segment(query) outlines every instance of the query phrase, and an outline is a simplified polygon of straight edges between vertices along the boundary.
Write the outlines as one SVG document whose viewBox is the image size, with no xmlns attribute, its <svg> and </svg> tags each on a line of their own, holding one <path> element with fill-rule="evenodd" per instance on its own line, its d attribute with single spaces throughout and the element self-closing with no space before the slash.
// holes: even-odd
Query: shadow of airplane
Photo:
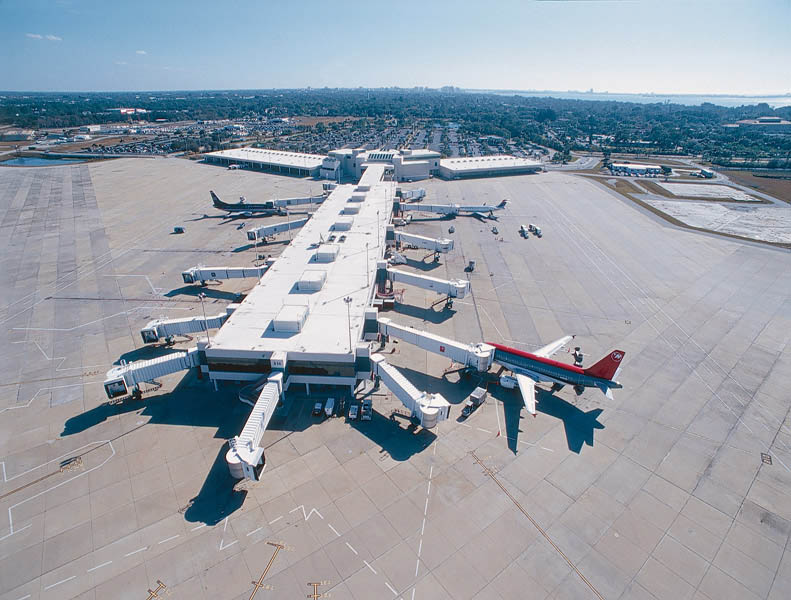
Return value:
<svg viewBox="0 0 791 600">
<path fill-rule="evenodd" d="M 585 412 L 572 404 L 560 398 L 549 391 L 536 387 L 537 393 L 537 412 L 560 419 L 563 423 L 567 441 L 567 446 L 570 451 L 579 454 L 585 444 L 592 447 L 594 443 L 594 430 L 606 428 L 597 420 L 603 409 L 598 408 Z M 520 421 L 523 417 L 524 406 L 521 396 L 517 393 L 504 390 L 503 401 L 505 424 L 508 448 L 516 455 Z"/>
</svg>

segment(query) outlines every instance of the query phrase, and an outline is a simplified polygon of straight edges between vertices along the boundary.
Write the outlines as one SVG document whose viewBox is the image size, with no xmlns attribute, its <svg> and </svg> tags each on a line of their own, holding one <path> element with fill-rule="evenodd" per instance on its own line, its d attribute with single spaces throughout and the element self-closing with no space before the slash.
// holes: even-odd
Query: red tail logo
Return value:
<svg viewBox="0 0 791 600">
<path fill-rule="evenodd" d="M 609 380 L 613 377 L 626 353 L 620 350 L 614 350 L 608 355 L 584 371 L 586 375 Z"/>
</svg>

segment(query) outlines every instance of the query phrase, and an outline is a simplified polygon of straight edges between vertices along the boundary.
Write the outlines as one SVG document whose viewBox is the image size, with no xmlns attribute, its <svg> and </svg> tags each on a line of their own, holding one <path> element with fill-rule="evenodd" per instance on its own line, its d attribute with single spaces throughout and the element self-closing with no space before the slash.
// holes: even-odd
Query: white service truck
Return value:
<svg viewBox="0 0 791 600">
<path fill-rule="evenodd" d="M 481 387 L 476 387 L 465 402 L 464 407 L 462 410 L 462 416 L 466 418 L 470 415 L 485 401 L 487 394 L 486 388 Z"/>
</svg>

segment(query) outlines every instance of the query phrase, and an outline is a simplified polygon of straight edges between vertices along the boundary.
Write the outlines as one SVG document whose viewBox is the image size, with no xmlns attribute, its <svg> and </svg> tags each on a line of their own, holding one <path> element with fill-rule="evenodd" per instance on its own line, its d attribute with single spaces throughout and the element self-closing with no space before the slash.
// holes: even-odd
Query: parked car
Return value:
<svg viewBox="0 0 791 600">
<path fill-rule="evenodd" d="M 350 421 L 356 420 L 358 418 L 359 412 L 359 405 L 357 404 L 352 404 L 349 409 L 349 411 L 348 416 Z"/>
<path fill-rule="evenodd" d="M 319 401 L 314 404 L 313 410 L 312 412 L 313 416 L 318 416 L 322 413 L 323 407 L 323 401 Z"/>
</svg>

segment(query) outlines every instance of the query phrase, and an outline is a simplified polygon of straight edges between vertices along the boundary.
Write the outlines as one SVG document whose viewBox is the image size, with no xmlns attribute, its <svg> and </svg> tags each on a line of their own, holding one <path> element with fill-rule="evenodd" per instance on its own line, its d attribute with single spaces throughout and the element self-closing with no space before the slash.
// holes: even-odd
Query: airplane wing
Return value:
<svg viewBox="0 0 791 600">
<path fill-rule="evenodd" d="M 527 376 L 519 374 L 515 374 L 523 400 L 523 401 L 528 412 L 536 417 L 535 381 Z"/>
<path fill-rule="evenodd" d="M 484 220 L 488 218 L 488 215 L 484 213 L 480 212 L 470 212 L 466 214 L 468 214 L 471 216 L 480 220 Z"/>
<path fill-rule="evenodd" d="M 543 358 L 548 358 L 552 356 L 561 349 L 575 337 L 570 335 L 569 335 L 561 338 L 535 351 L 534 354 Z"/>
</svg>

